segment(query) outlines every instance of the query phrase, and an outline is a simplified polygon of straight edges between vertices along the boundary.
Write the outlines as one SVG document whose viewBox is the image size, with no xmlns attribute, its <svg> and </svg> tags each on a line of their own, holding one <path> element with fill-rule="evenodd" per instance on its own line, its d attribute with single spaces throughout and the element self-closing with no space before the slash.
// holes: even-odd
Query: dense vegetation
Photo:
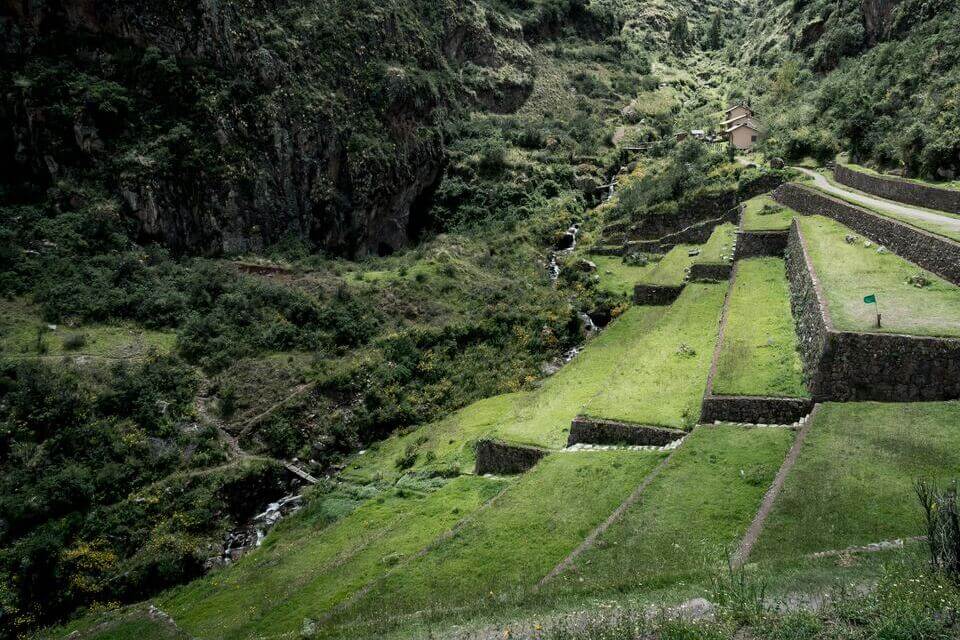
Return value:
<svg viewBox="0 0 960 640">
<path fill-rule="evenodd" d="M 126 599 L 202 574 L 207 557 L 198 541 L 252 515 L 248 496 L 275 493 L 284 484 L 278 471 L 267 466 L 236 467 L 216 476 L 191 476 L 188 472 L 220 464 L 227 458 L 214 430 L 199 428 L 188 419 L 198 378 L 179 358 L 158 356 L 139 366 L 118 365 L 94 378 L 80 370 L 39 364 L 4 365 L 0 379 L 4 401 L 0 407 L 0 513 L 0 575 L 5 586 L 0 595 L 6 623 L 19 627 L 64 614 L 91 601 Z"/>
<path fill-rule="evenodd" d="M 900 2 L 811 0 L 791 2 L 768 2 L 752 25 L 761 36 L 743 50 L 743 58 L 756 68 L 755 82 L 748 90 L 770 131 L 767 151 L 796 161 L 808 156 L 827 161 L 840 151 L 848 152 L 853 160 L 885 169 L 900 169 L 910 175 L 930 179 L 954 178 L 960 171 L 960 17 L 960 11 L 951 0 L 904 0 Z"/>
</svg>

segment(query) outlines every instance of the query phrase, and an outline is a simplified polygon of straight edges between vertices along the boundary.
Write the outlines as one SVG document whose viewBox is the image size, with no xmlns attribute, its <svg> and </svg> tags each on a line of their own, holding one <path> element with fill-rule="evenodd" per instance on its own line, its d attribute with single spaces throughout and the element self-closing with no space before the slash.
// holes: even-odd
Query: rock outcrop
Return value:
<svg viewBox="0 0 960 640">
<path fill-rule="evenodd" d="M 872 46 L 883 39 L 888 35 L 893 23 L 893 11 L 901 0 L 861 0 L 861 9 L 863 16 L 865 33 L 868 45 Z"/>
<path fill-rule="evenodd" d="M 307 3 L 301 1 L 226 3 L 216 0 L 148 2 L 74 0 L 4 1 L 0 17 L 1 77 L 13 80 L 0 98 L 0 152 L 20 183 L 35 185 L 38 193 L 51 184 L 95 180 L 104 191 L 119 202 L 141 241 L 159 241 L 179 252 L 216 254 L 254 250 L 290 237 L 338 254 L 387 253 L 404 245 L 417 233 L 444 167 L 444 120 L 475 106 L 496 111 L 516 110 L 531 91 L 530 51 L 523 40 L 522 25 L 471 0 L 446 0 L 429 7 L 407 0 Z"/>
</svg>

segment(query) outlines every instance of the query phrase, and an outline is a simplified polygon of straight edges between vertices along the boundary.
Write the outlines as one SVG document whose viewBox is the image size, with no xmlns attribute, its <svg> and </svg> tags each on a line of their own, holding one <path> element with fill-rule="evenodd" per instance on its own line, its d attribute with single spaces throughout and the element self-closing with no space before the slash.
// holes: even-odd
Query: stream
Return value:
<svg viewBox="0 0 960 640">
<path fill-rule="evenodd" d="M 569 255 L 573 253 L 577 246 L 580 229 L 579 223 L 573 223 L 563 235 L 557 249 L 549 254 L 548 272 L 551 280 L 556 283 L 562 270 L 558 262 L 558 257 Z M 577 346 L 570 349 L 561 356 L 562 363 L 548 365 L 546 369 L 548 375 L 552 375 L 564 365 L 570 362 L 581 353 L 583 346 Z M 580 311 L 578 315 L 588 336 L 601 330 L 589 315 L 584 312 Z M 626 166 L 621 166 L 613 177 L 603 198 L 604 203 L 608 201 L 615 195 L 618 177 L 625 172 Z"/>
<path fill-rule="evenodd" d="M 269 503 L 263 512 L 255 516 L 249 524 L 230 531 L 225 537 L 223 551 L 219 559 L 213 562 L 217 564 L 228 565 L 237 560 L 249 551 L 260 546 L 269 531 L 282 519 L 298 511 L 303 505 L 303 496 L 299 493 L 292 493 L 274 502 Z"/>
</svg>

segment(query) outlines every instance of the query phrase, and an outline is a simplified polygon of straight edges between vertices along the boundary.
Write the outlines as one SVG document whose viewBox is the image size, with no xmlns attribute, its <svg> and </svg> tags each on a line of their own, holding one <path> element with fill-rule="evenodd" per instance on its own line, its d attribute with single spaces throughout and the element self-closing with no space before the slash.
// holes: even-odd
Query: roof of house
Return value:
<svg viewBox="0 0 960 640">
<path fill-rule="evenodd" d="M 721 124 L 725 125 L 742 120 L 745 118 L 751 118 L 752 112 L 748 114 L 744 114 L 734 117 L 730 118 L 721 122 Z"/>
<path fill-rule="evenodd" d="M 758 127 L 754 121 L 748 119 L 747 121 L 731 127 L 726 130 L 726 133 L 730 133 L 738 129 L 745 127 L 750 129 L 754 131 L 759 131 Z"/>
<path fill-rule="evenodd" d="M 741 102 L 741 103 L 736 104 L 726 110 L 724 113 L 729 113 L 734 110 L 741 107 L 746 109 L 752 113 L 754 112 L 751 107 Z"/>
</svg>

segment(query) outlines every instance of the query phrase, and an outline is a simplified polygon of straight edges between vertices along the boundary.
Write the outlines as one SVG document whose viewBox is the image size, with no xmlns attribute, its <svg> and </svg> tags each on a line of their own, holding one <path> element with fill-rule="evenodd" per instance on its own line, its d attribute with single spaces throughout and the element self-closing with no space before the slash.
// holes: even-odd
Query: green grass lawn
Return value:
<svg viewBox="0 0 960 640">
<path fill-rule="evenodd" d="M 684 244 L 675 246 L 657 262 L 651 265 L 638 281 L 646 284 L 666 286 L 678 286 L 686 280 L 688 268 L 693 264 L 693 257 L 689 255 L 690 250 L 700 248 L 695 245 L 688 245 Z"/>
<path fill-rule="evenodd" d="M 402 488 L 369 500 L 333 524 L 323 527 L 326 518 L 301 516 L 287 521 L 267 538 L 262 547 L 233 565 L 173 591 L 160 601 L 161 607 L 175 618 L 179 626 L 194 636 L 206 638 L 247 638 L 261 634 L 298 633 L 305 618 L 319 616 L 411 557 L 499 492 L 506 481 L 462 476 L 431 492 Z"/>
<path fill-rule="evenodd" d="M 753 395 L 787 397 L 807 397 L 808 393 L 804 384 L 802 363 L 797 348 L 798 344 L 791 312 L 789 290 L 784 261 L 777 258 L 757 258 L 738 262 L 737 276 L 731 296 L 726 329 L 712 391 L 717 395 Z"/>
<path fill-rule="evenodd" d="M 960 336 L 960 288 L 889 252 L 880 254 L 875 243 L 867 249 L 864 238 L 853 244 L 845 243 L 845 236 L 854 232 L 833 220 L 819 216 L 798 218 L 815 268 L 822 283 L 831 316 L 837 329 L 852 331 L 876 331 L 874 306 L 863 303 L 864 296 L 877 294 L 883 321 L 881 332 L 939 336 Z M 920 289 L 908 283 L 909 277 L 922 273 L 932 284 Z"/>
<path fill-rule="evenodd" d="M 664 454 L 628 452 L 554 453 L 525 475 L 489 508 L 480 513 L 455 536 L 390 576 L 356 605 L 338 616 L 338 621 L 347 623 L 424 610 L 467 606 L 482 609 L 520 598 L 571 551 L 625 499 L 662 458 Z"/>
<path fill-rule="evenodd" d="M 866 204 L 840 194 L 824 192 L 827 196 L 843 200 L 858 207 L 912 226 L 956 241 L 960 241 L 960 234 L 955 227 L 936 220 L 922 219 L 896 211 Z M 895 205 L 906 206 L 923 211 L 927 211 L 942 217 L 960 220 L 960 216 L 952 213 L 900 203 L 890 200 Z M 869 193 L 858 191 L 850 187 L 837 182 L 832 171 L 826 171 L 822 174 L 837 187 L 874 198 L 884 199 Z M 808 185 L 819 190 L 819 186 L 812 182 Z"/>
<path fill-rule="evenodd" d="M 600 288 L 606 291 L 617 294 L 632 295 L 634 287 L 638 282 L 645 278 L 654 265 L 638 266 L 625 264 L 621 256 L 591 256 L 589 257 L 597 266 L 597 273 L 600 279 Z"/>
<path fill-rule="evenodd" d="M 613 370 L 644 337 L 664 314 L 666 307 L 632 307 L 589 342 L 581 354 L 533 391 L 499 396 L 477 402 L 443 420 L 382 441 L 363 454 L 354 456 L 345 470 L 345 477 L 360 481 L 396 477 L 404 471 L 395 464 L 404 454 L 413 453 L 416 457 L 410 471 L 434 471 L 458 468 L 464 472 L 472 471 L 474 463 L 474 444 L 482 436 L 491 436 L 514 442 L 558 448 L 565 446 L 570 425 L 581 409 L 603 386 Z"/>
<path fill-rule="evenodd" d="M 551 589 L 557 592 L 573 591 L 584 592 L 625 591 L 657 588 L 707 577 L 723 569 L 728 555 L 736 546 L 749 525 L 793 441 L 794 432 L 783 429 L 749 429 L 730 426 L 698 427 L 685 441 L 666 467 L 646 490 L 641 500 L 627 511 L 622 518 L 598 539 L 596 546 L 579 558 L 575 568 L 557 577 Z"/>
<path fill-rule="evenodd" d="M 107 325 L 93 324 L 70 327 L 62 325 L 50 325 L 42 320 L 38 309 L 24 300 L 5 301 L 0 312 L 0 352 L 6 357 L 15 359 L 40 357 L 85 356 L 110 360 L 143 358 L 152 350 L 162 353 L 168 353 L 173 349 L 176 337 L 174 332 L 148 330 L 131 323 L 120 323 Z"/>
<path fill-rule="evenodd" d="M 689 284 L 656 327 L 629 349 L 623 352 L 622 363 L 607 379 L 597 394 L 584 408 L 583 413 L 588 416 L 643 424 L 682 427 L 692 426 L 697 419 L 718 331 L 719 320 L 727 284 Z"/>
<path fill-rule="evenodd" d="M 69 637 L 74 640 L 189 640 L 190 636 L 172 626 L 150 616 L 146 605 L 139 604 L 123 609 L 97 612 L 82 618 L 62 627 L 49 629 L 40 633 L 36 638 L 52 639 Z"/>
<path fill-rule="evenodd" d="M 918 477 L 947 481 L 960 475 L 960 402 L 898 404 L 858 403 L 822 405 L 807 437 L 796 465 L 787 480 L 751 557 L 751 561 L 780 561 L 795 556 L 923 534 L 922 512 L 913 491 L 913 483 Z"/>
<path fill-rule="evenodd" d="M 686 272 L 693 263 L 707 263 L 728 262 L 732 259 L 733 249 L 736 233 L 736 226 L 730 223 L 726 223 L 716 227 L 707 242 L 702 245 L 681 244 L 673 248 L 657 263 L 647 269 L 638 280 L 646 284 L 669 286 L 676 286 L 682 284 L 686 278 Z M 688 255 L 694 250 L 699 250 L 699 254 L 695 256 Z"/>
<path fill-rule="evenodd" d="M 725 223 L 716 227 L 708 240 L 701 248 L 701 253 L 692 260 L 695 263 L 705 263 L 728 262 L 732 261 L 733 248 L 735 241 L 737 229 L 736 225 L 729 223 Z"/>
<path fill-rule="evenodd" d="M 762 195 L 746 201 L 743 216 L 743 225 L 744 231 L 780 231 L 789 229 L 795 212 L 777 203 L 768 195 Z"/>
</svg>

